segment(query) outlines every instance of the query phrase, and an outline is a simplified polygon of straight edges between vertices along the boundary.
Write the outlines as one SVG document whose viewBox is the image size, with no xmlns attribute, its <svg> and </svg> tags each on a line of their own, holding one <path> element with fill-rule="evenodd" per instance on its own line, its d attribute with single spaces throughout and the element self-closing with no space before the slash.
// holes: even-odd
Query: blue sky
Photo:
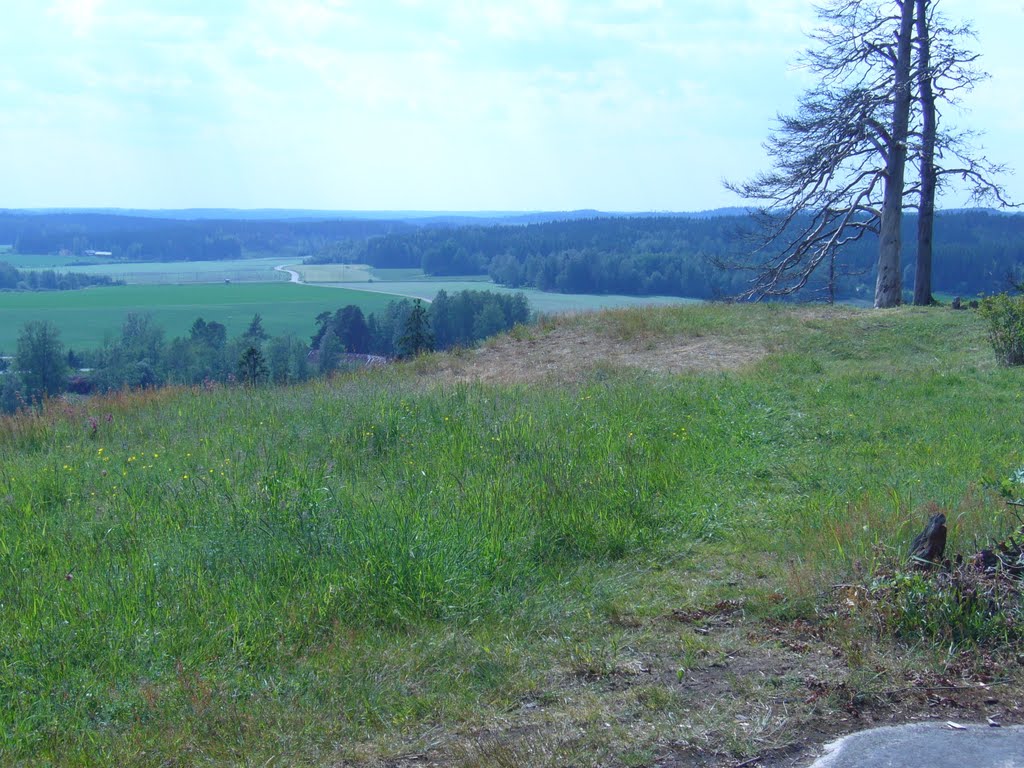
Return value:
<svg viewBox="0 0 1024 768">
<path fill-rule="evenodd" d="M 464 210 L 697 210 L 741 203 L 721 186 L 722 178 L 741 179 L 766 166 L 762 145 L 777 111 L 789 111 L 808 78 L 794 63 L 816 21 L 811 1 L 804 0 L 302 0 L 37 0 L 6 3 L 0 35 L 0 207 L 194 207 Z M 1024 153 L 1020 148 L 1024 111 L 1024 69 L 1017 39 L 1024 28 L 1024 0 L 943 0 L 948 16 L 974 19 L 983 66 L 993 76 L 945 119 L 986 133 L 982 140 L 990 156 L 1018 168 L 1005 182 L 1018 200 L 1024 199 Z"/>
</svg>

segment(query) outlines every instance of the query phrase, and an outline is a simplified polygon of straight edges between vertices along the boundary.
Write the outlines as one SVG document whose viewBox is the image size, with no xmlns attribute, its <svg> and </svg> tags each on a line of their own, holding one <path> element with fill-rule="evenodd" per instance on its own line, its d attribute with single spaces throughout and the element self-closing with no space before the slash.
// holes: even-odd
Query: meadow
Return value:
<svg viewBox="0 0 1024 768">
<path fill-rule="evenodd" d="M 957 552 L 1008 528 L 993 491 L 1023 465 L 1021 371 L 997 368 L 976 315 L 945 310 L 841 311 L 752 306 L 702 306 L 619 311 L 554 320 L 516 333 L 522 345 L 562 324 L 633 347 L 668 337 L 745 344 L 764 353 L 734 372 L 658 375 L 579 357 L 574 384 L 455 384 L 437 376 L 439 356 L 287 389 L 178 389 L 48 405 L 45 410 L 0 420 L 0 750 L 5 764 L 124 765 L 276 765 L 370 764 L 430 753 L 452 765 L 645 765 L 690 743 L 732 760 L 795 738 L 814 715 L 890 685 L 877 666 L 917 663 L 927 671 L 960 652 L 916 638 L 895 650 L 872 627 L 830 617 L 832 585 L 856 582 L 890 564 L 934 504 L 948 511 Z M 776 657 L 816 659 L 810 627 L 832 639 L 820 676 L 843 671 L 834 693 L 811 697 L 792 665 L 771 677 L 756 669 L 731 671 L 729 699 L 709 708 L 712 682 L 689 694 L 688 676 L 713 673 L 767 643 Z M 714 617 L 743 610 L 735 646 L 718 647 L 732 626 Z M 779 634 L 790 625 L 801 631 L 799 643 Z"/>
<path fill-rule="evenodd" d="M 322 311 L 333 311 L 348 304 L 359 305 L 365 313 L 379 312 L 396 297 L 377 293 L 283 283 L 266 283 L 171 285 L 140 285 L 91 288 L 79 291 L 25 292 L 0 293 L 0 349 L 10 354 L 15 349 L 19 331 L 24 322 L 47 319 L 56 325 L 66 346 L 81 349 L 98 347 L 107 334 L 118 335 L 125 316 L 132 312 L 152 314 L 157 324 L 165 329 L 168 338 L 185 335 L 197 317 L 226 324 L 229 336 L 242 333 L 256 312 L 262 316 L 264 329 L 271 335 L 294 333 L 299 336 L 309 336 L 315 328 L 314 318 Z"/>
</svg>

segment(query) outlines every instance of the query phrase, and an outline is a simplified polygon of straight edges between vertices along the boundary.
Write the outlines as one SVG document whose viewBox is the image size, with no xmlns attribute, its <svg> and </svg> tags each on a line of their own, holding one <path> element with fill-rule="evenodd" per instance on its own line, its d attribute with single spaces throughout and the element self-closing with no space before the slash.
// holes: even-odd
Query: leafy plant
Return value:
<svg viewBox="0 0 1024 768">
<path fill-rule="evenodd" d="M 1024 365 L 1024 296 L 1010 296 L 1004 293 L 984 298 L 981 302 L 979 312 L 988 323 L 989 339 L 1001 364 L 1009 366 Z"/>
<path fill-rule="evenodd" d="M 945 644 L 974 646 L 997 644 L 1010 641 L 1019 635 L 1024 611 L 1019 592 L 1003 579 L 990 579 L 968 568 L 959 568 L 950 573 L 934 575 L 918 572 L 897 572 L 876 587 L 874 597 L 885 628 L 898 636 L 910 639 L 925 639 Z"/>
</svg>

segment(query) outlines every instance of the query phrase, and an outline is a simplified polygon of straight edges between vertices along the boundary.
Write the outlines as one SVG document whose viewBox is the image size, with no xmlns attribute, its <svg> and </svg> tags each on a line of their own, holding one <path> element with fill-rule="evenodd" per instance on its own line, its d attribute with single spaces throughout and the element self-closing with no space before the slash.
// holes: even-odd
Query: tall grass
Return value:
<svg viewBox="0 0 1024 768">
<path fill-rule="evenodd" d="M 515 648 L 543 620 L 529 613 L 537 594 L 556 601 L 582 567 L 598 572 L 618 560 L 699 550 L 700 542 L 714 538 L 844 569 L 881 541 L 899 540 L 926 501 L 955 507 L 986 474 L 1021 466 L 1019 379 L 973 352 L 985 339 L 969 313 L 913 313 L 805 323 L 777 310 L 717 307 L 703 321 L 683 316 L 648 322 L 624 314 L 628 328 L 724 328 L 730 315 L 762 342 L 766 327 L 750 317 L 770 320 L 778 353 L 747 374 L 678 377 L 620 373 L 571 388 L 456 386 L 427 389 L 402 370 L 366 373 L 291 389 L 182 390 L 64 405 L 0 422 L 0 751 L 8 760 L 51 759 L 69 763 L 142 762 L 288 753 L 312 762 L 340 738 L 472 710 L 476 701 L 532 680 Z M 998 521 L 972 521 L 972 532 Z"/>
</svg>

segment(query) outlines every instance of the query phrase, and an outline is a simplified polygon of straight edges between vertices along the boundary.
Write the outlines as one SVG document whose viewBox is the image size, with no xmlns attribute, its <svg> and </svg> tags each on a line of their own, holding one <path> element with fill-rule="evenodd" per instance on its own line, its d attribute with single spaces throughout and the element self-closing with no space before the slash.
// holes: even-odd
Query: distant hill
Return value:
<svg viewBox="0 0 1024 768">
<path fill-rule="evenodd" d="M 48 216 L 76 216 L 95 215 L 157 220 L 200 221 L 220 220 L 229 221 L 296 221 L 301 222 L 338 220 L 393 221 L 448 225 L 492 223 L 533 223 L 606 217 L 706 217 L 744 214 L 746 209 L 733 207 L 691 212 L 653 211 L 621 212 L 586 209 L 567 211 L 429 211 L 399 210 L 389 211 L 367 210 L 289 209 L 274 208 L 258 209 L 210 208 L 165 209 L 103 208 L 60 208 L 0 209 L 0 214 L 24 214 Z"/>
</svg>

